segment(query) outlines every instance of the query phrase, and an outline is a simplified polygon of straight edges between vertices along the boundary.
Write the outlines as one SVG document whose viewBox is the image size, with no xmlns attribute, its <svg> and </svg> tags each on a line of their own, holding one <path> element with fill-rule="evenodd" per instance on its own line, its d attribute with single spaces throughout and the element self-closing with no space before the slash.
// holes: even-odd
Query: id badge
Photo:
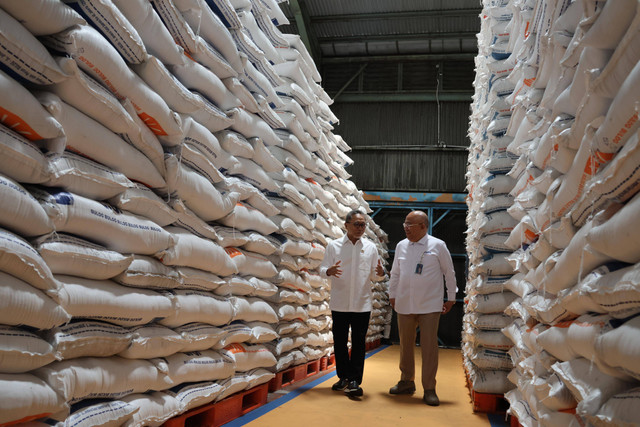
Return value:
<svg viewBox="0 0 640 427">
<path fill-rule="evenodd" d="M 423 265 L 422 263 L 418 263 L 416 266 L 415 270 L 415 274 L 420 274 L 422 273 Z"/>
</svg>

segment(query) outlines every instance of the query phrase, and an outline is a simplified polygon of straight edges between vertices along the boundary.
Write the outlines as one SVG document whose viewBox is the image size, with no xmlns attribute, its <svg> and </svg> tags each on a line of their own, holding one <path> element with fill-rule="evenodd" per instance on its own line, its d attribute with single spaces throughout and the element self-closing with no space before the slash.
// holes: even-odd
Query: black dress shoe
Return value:
<svg viewBox="0 0 640 427">
<path fill-rule="evenodd" d="M 359 385 L 357 381 L 353 380 L 349 381 L 347 386 L 345 390 L 345 393 L 351 397 L 358 397 L 363 395 L 363 390 Z"/>
<path fill-rule="evenodd" d="M 336 391 L 340 391 L 345 390 L 348 384 L 348 381 L 345 379 L 340 379 L 340 380 L 331 386 L 332 390 Z"/>
</svg>

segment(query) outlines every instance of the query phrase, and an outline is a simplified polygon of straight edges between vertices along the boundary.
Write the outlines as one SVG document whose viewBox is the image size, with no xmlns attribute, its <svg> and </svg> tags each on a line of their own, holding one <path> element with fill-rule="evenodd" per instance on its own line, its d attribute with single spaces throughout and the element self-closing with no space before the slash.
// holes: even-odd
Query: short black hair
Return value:
<svg viewBox="0 0 640 427">
<path fill-rule="evenodd" d="M 354 215 L 358 214 L 364 216 L 364 213 L 359 210 L 352 210 L 346 215 L 345 219 L 345 223 L 350 223 L 350 222 Z"/>
</svg>

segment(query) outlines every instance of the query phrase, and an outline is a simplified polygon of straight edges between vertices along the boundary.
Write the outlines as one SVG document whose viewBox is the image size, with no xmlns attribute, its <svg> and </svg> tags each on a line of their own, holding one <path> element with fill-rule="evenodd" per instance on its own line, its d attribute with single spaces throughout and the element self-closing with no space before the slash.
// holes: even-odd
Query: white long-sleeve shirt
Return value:
<svg viewBox="0 0 640 427">
<path fill-rule="evenodd" d="M 372 292 L 371 281 L 377 278 L 375 271 L 379 258 L 376 246 L 370 241 L 361 237 L 354 245 L 346 234 L 341 238 L 334 240 L 327 245 L 322 263 L 319 269 L 320 275 L 331 279 L 330 309 L 334 311 L 347 312 L 366 312 L 372 310 Z M 336 264 L 337 261 L 342 261 L 339 267 L 342 271 L 341 277 L 327 276 L 327 269 Z"/>
<path fill-rule="evenodd" d="M 455 301 L 457 288 L 453 263 L 446 244 L 441 240 L 427 234 L 417 242 L 411 242 L 407 238 L 397 244 L 389 282 L 389 295 L 391 299 L 395 299 L 395 311 L 402 314 L 420 314 L 442 312 L 444 294 L 443 277 L 446 284 L 448 301 Z M 417 267 L 419 263 L 422 267 Z"/>
</svg>

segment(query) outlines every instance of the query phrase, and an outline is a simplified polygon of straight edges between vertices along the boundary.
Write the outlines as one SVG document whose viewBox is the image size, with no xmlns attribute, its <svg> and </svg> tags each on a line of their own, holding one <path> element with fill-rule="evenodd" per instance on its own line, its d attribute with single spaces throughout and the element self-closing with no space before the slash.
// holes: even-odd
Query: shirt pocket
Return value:
<svg viewBox="0 0 640 427">
<path fill-rule="evenodd" d="M 364 273 L 368 274 L 370 269 L 370 265 L 369 260 L 365 257 L 360 257 L 358 266 L 360 271 Z"/>
</svg>

